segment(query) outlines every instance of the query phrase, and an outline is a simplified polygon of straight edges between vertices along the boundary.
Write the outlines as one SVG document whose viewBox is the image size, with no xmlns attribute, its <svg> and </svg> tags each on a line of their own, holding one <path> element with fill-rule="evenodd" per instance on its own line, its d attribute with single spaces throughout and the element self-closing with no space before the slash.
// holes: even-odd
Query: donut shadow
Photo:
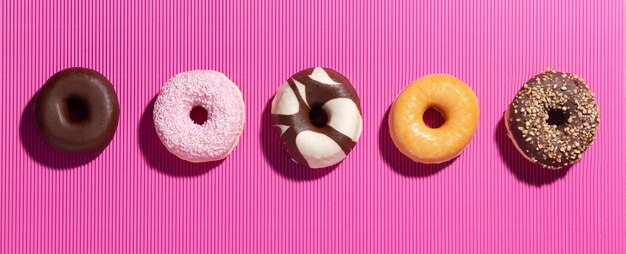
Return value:
<svg viewBox="0 0 626 254">
<path fill-rule="evenodd" d="M 163 144 L 157 135 L 153 120 L 153 112 L 154 104 L 156 100 L 156 95 L 146 107 L 139 122 L 138 139 L 140 149 L 145 160 L 151 168 L 163 174 L 174 177 L 195 177 L 200 176 L 219 166 L 224 160 L 201 163 L 193 163 L 181 159 L 169 152 Z"/>
<path fill-rule="evenodd" d="M 92 161 L 100 155 L 101 151 L 89 153 L 71 153 L 58 150 L 48 145 L 43 139 L 36 124 L 34 110 L 34 101 L 36 94 L 29 100 L 21 115 L 19 128 L 19 132 L 21 144 L 24 149 L 29 156 L 31 158 L 39 164 L 48 168 L 58 170 L 70 169 L 82 166 Z"/>
<path fill-rule="evenodd" d="M 324 177 L 333 171 L 339 164 L 324 168 L 316 169 L 312 169 L 292 161 L 288 155 L 284 151 L 278 136 L 274 132 L 271 121 L 271 98 L 266 105 L 262 114 L 261 129 L 259 134 L 263 153 L 266 161 L 270 164 L 272 169 L 277 173 L 287 179 L 300 182 L 301 181 L 312 181 Z"/>
<path fill-rule="evenodd" d="M 397 173 L 405 177 L 420 178 L 428 177 L 436 174 L 451 165 L 460 155 L 446 162 L 438 164 L 425 164 L 413 161 L 398 150 L 390 136 L 388 120 L 391 107 L 388 107 L 385 113 L 379 128 L 379 152 L 386 164 Z M 430 119 L 423 119 L 428 123 L 433 123 L 439 121 L 436 115 L 425 115 Z"/>
<path fill-rule="evenodd" d="M 518 180 L 532 186 L 540 187 L 543 185 L 550 184 L 563 177 L 567 174 L 571 166 L 566 167 L 558 170 L 552 170 L 544 168 L 540 165 L 532 162 L 523 157 L 508 136 L 506 127 L 503 116 L 498 123 L 494 138 L 497 144 L 501 159 L 505 163 L 507 167 L 515 176 Z"/>
</svg>

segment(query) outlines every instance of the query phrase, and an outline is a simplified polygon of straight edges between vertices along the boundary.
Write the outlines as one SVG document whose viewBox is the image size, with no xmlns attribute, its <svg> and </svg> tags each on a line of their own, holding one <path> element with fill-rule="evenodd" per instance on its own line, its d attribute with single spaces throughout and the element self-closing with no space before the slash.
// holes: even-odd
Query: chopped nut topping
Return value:
<svg viewBox="0 0 626 254">
<path fill-rule="evenodd" d="M 554 169 L 574 163 L 580 159 L 581 155 L 594 141 L 599 121 L 598 109 L 594 94 L 590 92 L 582 79 L 575 75 L 559 72 L 548 67 L 546 71 L 530 79 L 517 94 L 510 107 L 512 109 L 509 121 L 510 126 L 519 130 L 517 139 L 518 144 L 526 153 L 527 157 L 535 159 L 545 167 Z M 551 115 L 551 111 L 559 112 L 557 116 Z M 560 118 L 556 120 L 552 118 Z"/>
</svg>

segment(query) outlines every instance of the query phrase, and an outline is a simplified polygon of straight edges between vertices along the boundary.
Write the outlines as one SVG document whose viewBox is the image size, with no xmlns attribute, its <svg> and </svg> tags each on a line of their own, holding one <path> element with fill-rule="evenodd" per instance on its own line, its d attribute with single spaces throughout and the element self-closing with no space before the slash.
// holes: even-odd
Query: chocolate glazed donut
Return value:
<svg viewBox="0 0 626 254">
<path fill-rule="evenodd" d="M 331 166 L 343 160 L 356 144 L 361 134 L 362 124 L 360 101 L 356 92 L 346 77 L 331 69 L 318 67 L 303 70 L 293 75 L 278 90 L 272 102 L 272 120 L 275 132 L 280 136 L 281 142 L 286 152 L 294 161 L 312 168 L 321 168 Z"/>
<path fill-rule="evenodd" d="M 526 159 L 550 169 L 557 169 L 568 166 L 577 162 L 585 151 L 593 144 L 597 131 L 597 127 L 600 121 L 598 106 L 594 96 L 582 79 L 575 75 L 554 70 L 549 68 L 544 72 L 528 80 L 519 91 L 510 105 L 505 115 L 505 122 L 509 136 L 516 147 Z"/>
<path fill-rule="evenodd" d="M 53 147 L 63 151 L 88 153 L 97 152 L 105 148 L 113 138 L 117 127 L 119 115 L 119 105 L 117 95 L 110 82 L 102 74 L 90 69 L 76 67 L 63 70 L 50 77 L 37 94 L 35 100 L 35 114 L 37 126 L 44 140 Z"/>
</svg>

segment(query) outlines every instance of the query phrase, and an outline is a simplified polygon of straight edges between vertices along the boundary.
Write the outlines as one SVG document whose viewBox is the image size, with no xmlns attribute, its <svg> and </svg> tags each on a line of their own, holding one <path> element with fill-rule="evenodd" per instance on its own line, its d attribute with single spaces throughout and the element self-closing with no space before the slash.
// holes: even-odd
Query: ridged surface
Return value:
<svg viewBox="0 0 626 254">
<path fill-rule="evenodd" d="M 562 1 L 550 0 L 510 1 L 290 1 L 249 2 L 241 1 L 25 1 L 0 1 L 1 158 L 0 163 L 0 253 L 221 253 L 230 252 L 253 253 L 475 252 L 512 253 L 619 253 L 626 249 L 626 187 L 625 80 L 624 1 Z M 342 164 L 330 171 L 308 171 L 296 166 L 284 155 L 271 128 L 269 103 L 276 89 L 293 73 L 311 66 L 329 66 L 348 77 L 361 96 L 364 124 L 362 139 Z M 522 83 L 548 66 L 581 75 L 597 95 L 602 120 L 596 141 L 579 164 L 566 171 L 546 172 L 529 165 L 506 138 L 501 116 Z M 173 74 L 192 69 L 213 69 L 223 72 L 241 88 L 246 104 L 247 119 L 239 147 L 222 163 L 189 164 L 168 153 L 154 132 L 151 109 L 159 89 Z M 478 132 L 461 157 L 443 166 L 424 166 L 410 162 L 396 150 L 388 134 L 387 111 L 397 94 L 417 77 L 436 72 L 451 73 L 473 87 L 479 100 L 481 112 Z M 54 72 L 73 65 L 96 69 L 109 78 L 118 93 L 121 110 L 118 132 L 109 146 L 100 156 L 70 156 L 57 153 L 44 146 L 34 130 L 30 101 L 37 90 Z"/>
</svg>

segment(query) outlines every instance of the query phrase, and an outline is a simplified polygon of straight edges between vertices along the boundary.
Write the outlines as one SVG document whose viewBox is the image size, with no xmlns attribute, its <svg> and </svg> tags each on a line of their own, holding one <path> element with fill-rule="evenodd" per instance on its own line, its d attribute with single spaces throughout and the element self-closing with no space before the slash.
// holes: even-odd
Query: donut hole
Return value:
<svg viewBox="0 0 626 254">
<path fill-rule="evenodd" d="M 441 127 L 445 122 L 445 118 L 439 109 L 435 107 L 430 107 L 424 112 L 423 116 L 423 120 L 426 125 L 427 126 L 434 129 Z"/>
<path fill-rule="evenodd" d="M 78 123 L 85 121 L 90 118 L 90 113 L 89 106 L 86 100 L 79 96 L 71 96 L 66 99 L 67 115 L 68 118 L 71 122 Z"/>
<path fill-rule="evenodd" d="M 192 108 L 190 112 L 190 117 L 193 122 L 198 125 L 201 125 L 205 123 L 208 119 L 208 110 L 201 106 L 196 106 Z"/>
<path fill-rule="evenodd" d="M 567 122 L 569 118 L 569 113 L 561 109 L 549 109 L 548 112 L 548 119 L 546 120 L 549 125 L 552 125 L 559 126 Z"/>
<path fill-rule="evenodd" d="M 309 118 L 311 123 L 315 126 L 319 128 L 326 126 L 328 122 L 328 116 L 325 110 L 320 106 L 314 106 L 316 107 L 312 107 L 309 113 Z"/>
</svg>

